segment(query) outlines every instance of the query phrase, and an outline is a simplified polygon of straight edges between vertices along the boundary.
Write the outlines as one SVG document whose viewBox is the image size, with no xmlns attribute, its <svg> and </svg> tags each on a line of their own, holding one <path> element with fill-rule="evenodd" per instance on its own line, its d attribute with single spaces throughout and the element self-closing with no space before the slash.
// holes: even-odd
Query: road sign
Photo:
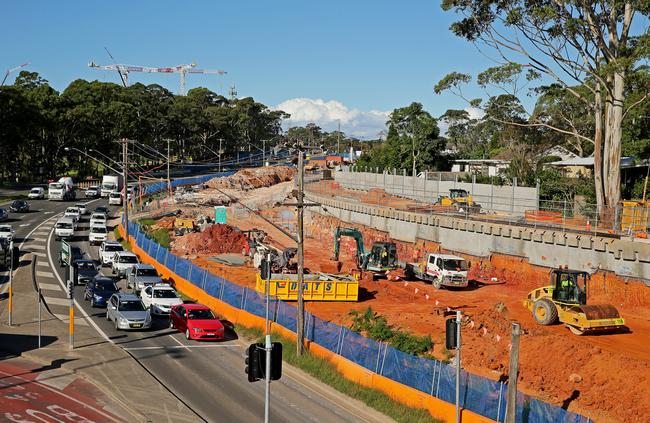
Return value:
<svg viewBox="0 0 650 423">
<path fill-rule="evenodd" d="M 65 240 L 61 240 L 61 258 L 63 262 L 67 265 L 70 265 L 70 257 L 71 253 L 70 252 L 70 245 Z"/>
</svg>

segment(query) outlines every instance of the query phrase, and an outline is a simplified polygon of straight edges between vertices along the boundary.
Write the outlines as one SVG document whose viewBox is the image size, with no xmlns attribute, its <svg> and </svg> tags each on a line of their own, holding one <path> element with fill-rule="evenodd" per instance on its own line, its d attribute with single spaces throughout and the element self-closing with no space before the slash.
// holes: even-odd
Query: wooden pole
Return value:
<svg viewBox="0 0 650 423">
<path fill-rule="evenodd" d="M 520 324 L 512 322 L 512 332 L 511 345 L 509 369 L 508 385 L 505 423 L 515 423 L 516 414 L 516 402 L 517 390 L 518 368 L 519 347 L 520 331 Z"/>
</svg>

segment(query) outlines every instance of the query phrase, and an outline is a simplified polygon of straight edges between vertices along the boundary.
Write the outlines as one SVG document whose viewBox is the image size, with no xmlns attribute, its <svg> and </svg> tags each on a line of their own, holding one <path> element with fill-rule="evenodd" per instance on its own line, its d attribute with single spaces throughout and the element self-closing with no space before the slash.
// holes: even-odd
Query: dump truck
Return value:
<svg viewBox="0 0 650 423">
<path fill-rule="evenodd" d="M 459 212 L 464 213 L 475 213 L 480 211 L 481 207 L 465 189 L 450 189 L 448 196 L 440 196 L 436 204 L 441 206 L 450 207 Z"/>
<path fill-rule="evenodd" d="M 76 194 L 73 181 L 71 177 L 61 177 L 57 182 L 53 182 L 49 183 L 48 188 L 48 200 L 55 201 L 68 201 L 75 200 Z"/>
<path fill-rule="evenodd" d="M 406 263 L 405 268 L 405 276 L 410 279 L 415 278 L 431 283 L 437 289 L 444 287 L 454 287 L 463 288 L 468 286 L 468 270 L 471 264 L 461 257 L 453 255 L 433 253 L 425 254 L 424 260 L 418 262 Z"/>
<path fill-rule="evenodd" d="M 359 230 L 352 228 L 347 228 L 337 227 L 334 236 L 334 251 L 332 260 L 338 261 L 340 249 L 341 238 L 345 236 L 353 238 L 356 243 L 356 262 L 357 266 L 360 270 L 373 272 L 373 278 L 384 275 L 388 271 L 397 269 L 399 266 L 397 255 L 397 248 L 395 242 L 386 242 L 380 241 L 373 243 L 371 250 L 368 252 L 365 251 L 363 236 Z"/>
<path fill-rule="evenodd" d="M 571 332 L 577 335 L 602 331 L 614 331 L 622 329 L 626 323 L 617 310 L 612 304 L 587 304 L 587 284 L 589 277 L 587 272 L 576 270 L 570 270 L 566 268 L 553 269 L 550 275 L 550 285 L 532 290 L 523 302 L 524 307 L 531 311 L 534 319 L 539 325 L 552 325 L 560 322 L 569 328 Z"/>
<path fill-rule="evenodd" d="M 358 301 L 359 282 L 355 276 L 349 275 L 341 275 L 322 273 L 304 274 L 303 297 L 304 301 Z M 295 301 L 298 297 L 298 275 L 294 274 L 278 274 L 271 274 L 269 294 L 285 301 Z M 258 273 L 255 288 L 258 292 L 265 294 L 266 280 L 262 279 Z"/>
</svg>

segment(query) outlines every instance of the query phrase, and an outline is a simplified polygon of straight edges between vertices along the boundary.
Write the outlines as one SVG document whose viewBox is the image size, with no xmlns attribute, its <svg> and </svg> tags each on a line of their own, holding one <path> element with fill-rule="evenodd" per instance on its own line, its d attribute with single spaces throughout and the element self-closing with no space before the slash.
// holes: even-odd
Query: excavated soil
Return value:
<svg viewBox="0 0 650 423">
<path fill-rule="evenodd" d="M 243 169 L 228 177 L 221 177 L 215 178 L 207 182 L 208 188 L 228 189 L 242 191 L 247 191 L 258 188 L 267 187 L 292 180 L 296 172 L 295 168 L 283 166 L 267 167 Z"/>
<path fill-rule="evenodd" d="M 235 228 L 231 226 L 222 224 L 213 224 L 208 227 L 202 232 L 190 233 L 176 238 L 171 244 L 172 252 L 179 255 L 198 254 L 207 254 L 240 253 L 247 242 L 245 235 Z"/>
<path fill-rule="evenodd" d="M 344 325 L 350 325 L 349 312 L 369 307 L 388 318 L 389 323 L 420 335 L 430 335 L 434 341 L 434 357 L 447 360 L 451 356 L 444 348 L 444 320 L 458 309 L 464 312 L 463 345 L 463 366 L 466 370 L 495 380 L 507 379 L 511 321 L 520 322 L 523 331 L 520 344 L 519 389 L 553 404 L 587 416 L 596 421 L 637 422 L 647 420 L 650 409 L 650 289 L 638 281 L 626 280 L 607 272 L 599 272 L 592 277 L 590 284 L 591 302 L 612 303 L 626 320 L 629 332 L 577 337 L 561 325 L 543 327 L 536 324 L 529 311 L 522 306 L 522 301 L 530 290 L 548 283 L 550 269 L 530 265 L 525 258 L 500 255 L 494 255 L 488 258 L 465 257 L 473 263 L 470 271 L 471 287 L 460 290 L 436 289 L 422 282 L 404 280 L 404 274 L 398 271 L 390 274 L 390 280 L 373 281 L 367 273 L 360 278 L 360 297 L 358 303 L 306 302 L 306 309 L 323 319 Z M 336 218 L 307 213 L 305 232 L 305 266 L 313 271 L 354 271 L 354 242 L 346 238 L 342 240 L 339 262 L 331 261 L 334 228 L 339 224 Z M 230 208 L 227 222 L 243 230 L 257 228 L 265 230 L 271 243 L 279 248 L 294 246 L 294 242 L 273 226 L 252 214 L 235 212 Z M 244 286 L 254 287 L 256 271 L 250 266 L 232 267 L 208 261 L 210 254 L 199 253 L 195 263 Z M 423 253 L 440 251 L 439 244 L 420 241 L 414 244 L 397 241 L 399 260 L 411 261 L 421 257 Z M 264 211 L 265 216 L 290 231 L 295 228 L 293 212 L 285 207 Z M 366 193 L 366 201 L 386 205 L 409 202 L 380 192 Z M 361 229 L 367 247 L 375 241 L 388 239 L 386 233 L 358 225 L 344 224 Z M 330 190 L 337 190 L 335 184 L 329 183 Z"/>
</svg>

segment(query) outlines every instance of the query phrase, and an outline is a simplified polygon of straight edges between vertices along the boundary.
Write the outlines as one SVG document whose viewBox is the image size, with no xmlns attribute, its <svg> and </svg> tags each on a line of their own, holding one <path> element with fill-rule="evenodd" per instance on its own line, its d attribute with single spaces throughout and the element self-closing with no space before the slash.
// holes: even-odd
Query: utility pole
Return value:
<svg viewBox="0 0 650 423">
<path fill-rule="evenodd" d="M 221 156 L 223 153 L 222 147 L 222 143 L 223 139 L 221 138 L 219 138 L 219 148 L 218 152 L 219 162 L 219 172 L 220 174 L 222 170 L 221 165 Z"/>
<path fill-rule="evenodd" d="M 461 365 L 461 324 L 462 320 L 461 317 L 462 315 L 460 310 L 456 310 L 456 346 L 457 344 L 456 364 L 455 399 L 456 403 L 455 405 L 456 419 L 456 423 L 460 423 L 460 387 Z"/>
<path fill-rule="evenodd" d="M 340 136 L 341 132 L 340 125 L 340 120 L 338 120 L 338 124 L 337 139 L 337 154 L 340 154 Z"/>
<path fill-rule="evenodd" d="M 265 361 L 265 415 L 264 422 L 269 423 L 270 395 L 271 367 L 272 338 L 271 337 L 269 320 L 270 292 L 271 266 L 271 255 L 269 252 L 266 259 L 267 261 L 267 272 L 265 286 L 265 354 L 266 358 Z"/>
<path fill-rule="evenodd" d="M 298 155 L 298 196 L 297 200 L 298 222 L 298 253 L 297 251 L 298 259 L 297 267 L 298 275 L 298 303 L 297 336 L 297 355 L 302 356 L 304 348 L 304 301 L 303 297 L 304 289 L 303 285 L 304 283 L 304 223 L 303 219 L 304 215 L 304 153 L 302 148 L 299 148 Z"/>
<path fill-rule="evenodd" d="M 167 142 L 167 188 L 168 194 L 172 195 L 171 194 L 170 189 L 171 191 L 170 178 L 170 140 L 168 137 Z"/>
<path fill-rule="evenodd" d="M 516 404 L 518 369 L 519 346 L 520 332 L 520 324 L 512 322 L 512 328 L 511 347 L 509 369 L 507 397 L 505 423 L 515 423 Z"/>
<path fill-rule="evenodd" d="M 129 242 L 128 213 L 128 194 L 127 190 L 128 178 L 128 139 L 122 139 L 121 141 L 123 149 L 123 184 L 124 194 L 122 199 L 123 201 L 123 211 L 125 223 L 124 227 L 125 233 L 125 238 L 126 242 Z"/>
</svg>

